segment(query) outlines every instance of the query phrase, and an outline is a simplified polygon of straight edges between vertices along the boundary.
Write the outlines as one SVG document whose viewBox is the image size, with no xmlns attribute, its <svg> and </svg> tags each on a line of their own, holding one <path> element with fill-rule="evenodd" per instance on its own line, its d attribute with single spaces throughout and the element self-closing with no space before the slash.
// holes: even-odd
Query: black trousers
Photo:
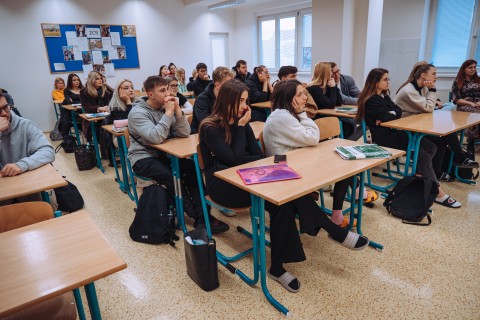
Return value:
<svg viewBox="0 0 480 320">
<path fill-rule="evenodd" d="M 435 136 L 426 136 L 425 138 L 434 143 L 437 147 L 437 151 L 433 157 L 432 162 L 433 168 L 437 177 L 441 177 L 442 171 L 441 167 L 448 146 L 454 153 L 454 163 L 462 163 L 466 159 L 466 155 L 462 149 L 458 138 L 456 133 L 452 133 L 443 137 Z"/>
<path fill-rule="evenodd" d="M 201 204 L 200 194 L 197 182 L 194 162 L 190 159 L 180 159 L 180 168 L 182 176 L 182 182 L 181 184 L 184 209 L 188 216 L 195 219 L 203 216 Z M 152 179 L 165 186 L 169 195 L 174 196 L 174 186 L 171 166 L 170 161 L 163 153 L 158 157 L 151 157 L 143 159 L 137 161 L 132 168 L 135 173 L 143 177 Z"/>
<path fill-rule="evenodd" d="M 315 201 L 309 194 L 291 201 L 281 206 L 277 206 L 265 200 L 265 208 L 270 214 L 271 257 L 272 265 L 294 262 L 300 262 L 306 259 L 302 244 L 299 235 L 296 223 L 296 215 L 299 214 L 300 232 L 315 236 L 321 228 L 325 229 L 336 241 L 343 242 L 349 231 L 342 229 L 333 223 L 319 207 Z M 219 204 L 229 207 L 245 207 L 251 205 L 251 198 L 249 193 L 224 181 L 217 179 L 210 185 L 214 187 L 208 190 L 211 198 Z"/>
</svg>

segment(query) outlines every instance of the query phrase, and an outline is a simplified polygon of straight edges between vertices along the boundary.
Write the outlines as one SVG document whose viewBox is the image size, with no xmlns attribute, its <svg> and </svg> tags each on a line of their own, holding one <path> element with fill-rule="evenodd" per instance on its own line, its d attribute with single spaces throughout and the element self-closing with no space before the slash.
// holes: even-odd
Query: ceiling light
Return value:
<svg viewBox="0 0 480 320">
<path fill-rule="evenodd" d="M 245 3 L 245 0 L 227 0 L 229 1 L 225 1 L 212 5 L 208 6 L 208 9 L 211 10 L 222 9 L 237 6 L 242 4 Z"/>
</svg>

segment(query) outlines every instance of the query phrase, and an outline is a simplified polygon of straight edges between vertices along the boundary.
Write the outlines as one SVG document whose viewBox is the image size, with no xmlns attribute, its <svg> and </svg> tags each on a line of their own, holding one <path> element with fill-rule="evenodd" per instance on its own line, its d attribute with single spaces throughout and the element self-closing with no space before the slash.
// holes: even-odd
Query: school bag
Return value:
<svg viewBox="0 0 480 320">
<path fill-rule="evenodd" d="M 69 212 L 73 212 L 78 210 L 84 207 L 84 200 L 76 186 L 74 184 L 67 180 L 67 186 L 60 187 L 53 189 L 55 194 L 58 205 L 58 209 L 62 211 Z"/>
<path fill-rule="evenodd" d="M 134 220 L 129 229 L 130 236 L 133 241 L 151 244 L 156 244 L 167 243 L 174 247 L 175 245 L 174 240 L 176 241 L 180 239 L 175 234 L 175 213 L 173 200 L 162 186 L 158 185 L 150 185 L 144 189 L 144 191 L 140 197 Z"/>
<path fill-rule="evenodd" d="M 475 180 L 479 177 L 479 173 L 480 173 L 479 169 L 473 168 L 466 168 L 458 167 L 457 169 L 457 173 L 460 178 L 468 180 Z M 448 166 L 449 164 L 452 151 L 448 147 L 443 159 L 442 160 L 442 166 L 441 164 L 442 171 L 446 172 L 451 175 L 455 174 L 454 173 L 454 169 L 453 165 L 452 168 L 451 172 L 447 172 L 448 170 Z M 463 149 L 466 155 L 470 160 L 475 161 L 475 154 L 471 152 L 469 152 L 464 149 Z"/>
<path fill-rule="evenodd" d="M 77 142 L 75 137 L 68 135 L 67 135 L 63 137 L 63 141 L 56 147 L 55 152 L 56 153 L 61 149 L 59 148 L 63 148 L 66 153 L 73 153 L 75 149 L 76 146 L 77 148 Z"/>
<path fill-rule="evenodd" d="M 423 177 L 411 176 L 407 176 L 398 181 L 397 185 L 390 191 L 387 191 L 388 195 L 383 204 L 392 215 L 401 219 L 403 223 L 409 224 L 426 226 L 431 224 L 431 218 L 428 212 L 429 208 L 433 205 L 435 199 L 438 193 L 438 186 L 433 180 Z M 426 223 L 419 223 L 426 215 L 428 222 Z"/>
</svg>

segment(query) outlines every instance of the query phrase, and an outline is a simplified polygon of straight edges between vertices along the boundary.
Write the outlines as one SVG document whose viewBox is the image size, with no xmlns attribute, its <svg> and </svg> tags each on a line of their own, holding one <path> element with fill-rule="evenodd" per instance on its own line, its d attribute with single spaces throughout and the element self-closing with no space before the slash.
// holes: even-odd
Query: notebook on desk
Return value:
<svg viewBox="0 0 480 320">
<path fill-rule="evenodd" d="M 74 103 L 70 105 L 73 107 L 81 107 L 81 103 Z"/>
<path fill-rule="evenodd" d="M 84 115 L 88 118 L 94 118 L 105 117 L 109 115 L 109 112 L 102 112 L 98 113 L 87 113 Z"/>
<path fill-rule="evenodd" d="M 388 151 L 375 144 L 363 144 L 365 145 L 350 146 L 340 147 L 336 147 L 335 150 L 340 156 L 342 158 L 348 160 L 358 159 L 373 158 L 389 158 L 392 154 Z"/>
<path fill-rule="evenodd" d="M 340 113 L 355 114 L 356 114 L 358 109 L 353 107 L 335 107 L 335 111 Z"/>
<path fill-rule="evenodd" d="M 298 179 L 302 177 L 286 164 L 282 163 L 283 164 L 277 164 L 250 168 L 238 169 L 237 172 L 240 176 L 243 182 L 247 185 L 263 183 L 279 181 L 285 180 Z"/>
</svg>

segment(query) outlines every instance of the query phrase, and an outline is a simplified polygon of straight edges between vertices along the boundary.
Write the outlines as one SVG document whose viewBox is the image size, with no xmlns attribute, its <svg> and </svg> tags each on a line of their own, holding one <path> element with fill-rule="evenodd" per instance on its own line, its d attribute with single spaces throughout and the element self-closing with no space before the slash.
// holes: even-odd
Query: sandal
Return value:
<svg viewBox="0 0 480 320">
<path fill-rule="evenodd" d="M 281 275 L 280 277 L 276 277 L 274 276 L 268 271 L 267 273 L 268 277 L 278 282 L 289 291 L 295 293 L 299 291 L 300 287 L 300 283 L 298 279 L 290 273 L 286 271 L 286 272 Z M 293 280 L 297 280 L 298 284 L 298 289 L 295 289 L 289 286 L 289 285 Z"/>
<path fill-rule="evenodd" d="M 355 251 L 361 250 L 368 246 L 369 242 L 368 238 L 362 235 L 349 231 L 347 235 L 347 236 L 343 242 L 339 242 L 332 238 L 330 234 L 328 236 L 332 241 L 336 242 L 345 247 L 352 250 L 357 250 Z M 363 242 L 365 243 L 360 243 Z"/>
<path fill-rule="evenodd" d="M 343 217 L 343 221 L 342 222 L 339 226 L 342 228 L 347 228 L 349 225 L 350 220 L 345 217 Z M 353 227 L 356 227 L 357 225 L 357 221 L 358 220 L 354 219 Z"/>
<path fill-rule="evenodd" d="M 375 191 L 371 190 L 368 190 L 366 193 L 366 198 L 364 198 L 363 203 L 369 203 L 374 201 L 378 199 L 378 195 Z"/>
<path fill-rule="evenodd" d="M 459 202 L 449 196 L 443 201 L 437 201 L 435 198 L 434 202 L 443 206 L 450 208 L 459 208 L 461 207 L 461 203 L 460 206 L 454 206 L 455 203 Z"/>
</svg>

